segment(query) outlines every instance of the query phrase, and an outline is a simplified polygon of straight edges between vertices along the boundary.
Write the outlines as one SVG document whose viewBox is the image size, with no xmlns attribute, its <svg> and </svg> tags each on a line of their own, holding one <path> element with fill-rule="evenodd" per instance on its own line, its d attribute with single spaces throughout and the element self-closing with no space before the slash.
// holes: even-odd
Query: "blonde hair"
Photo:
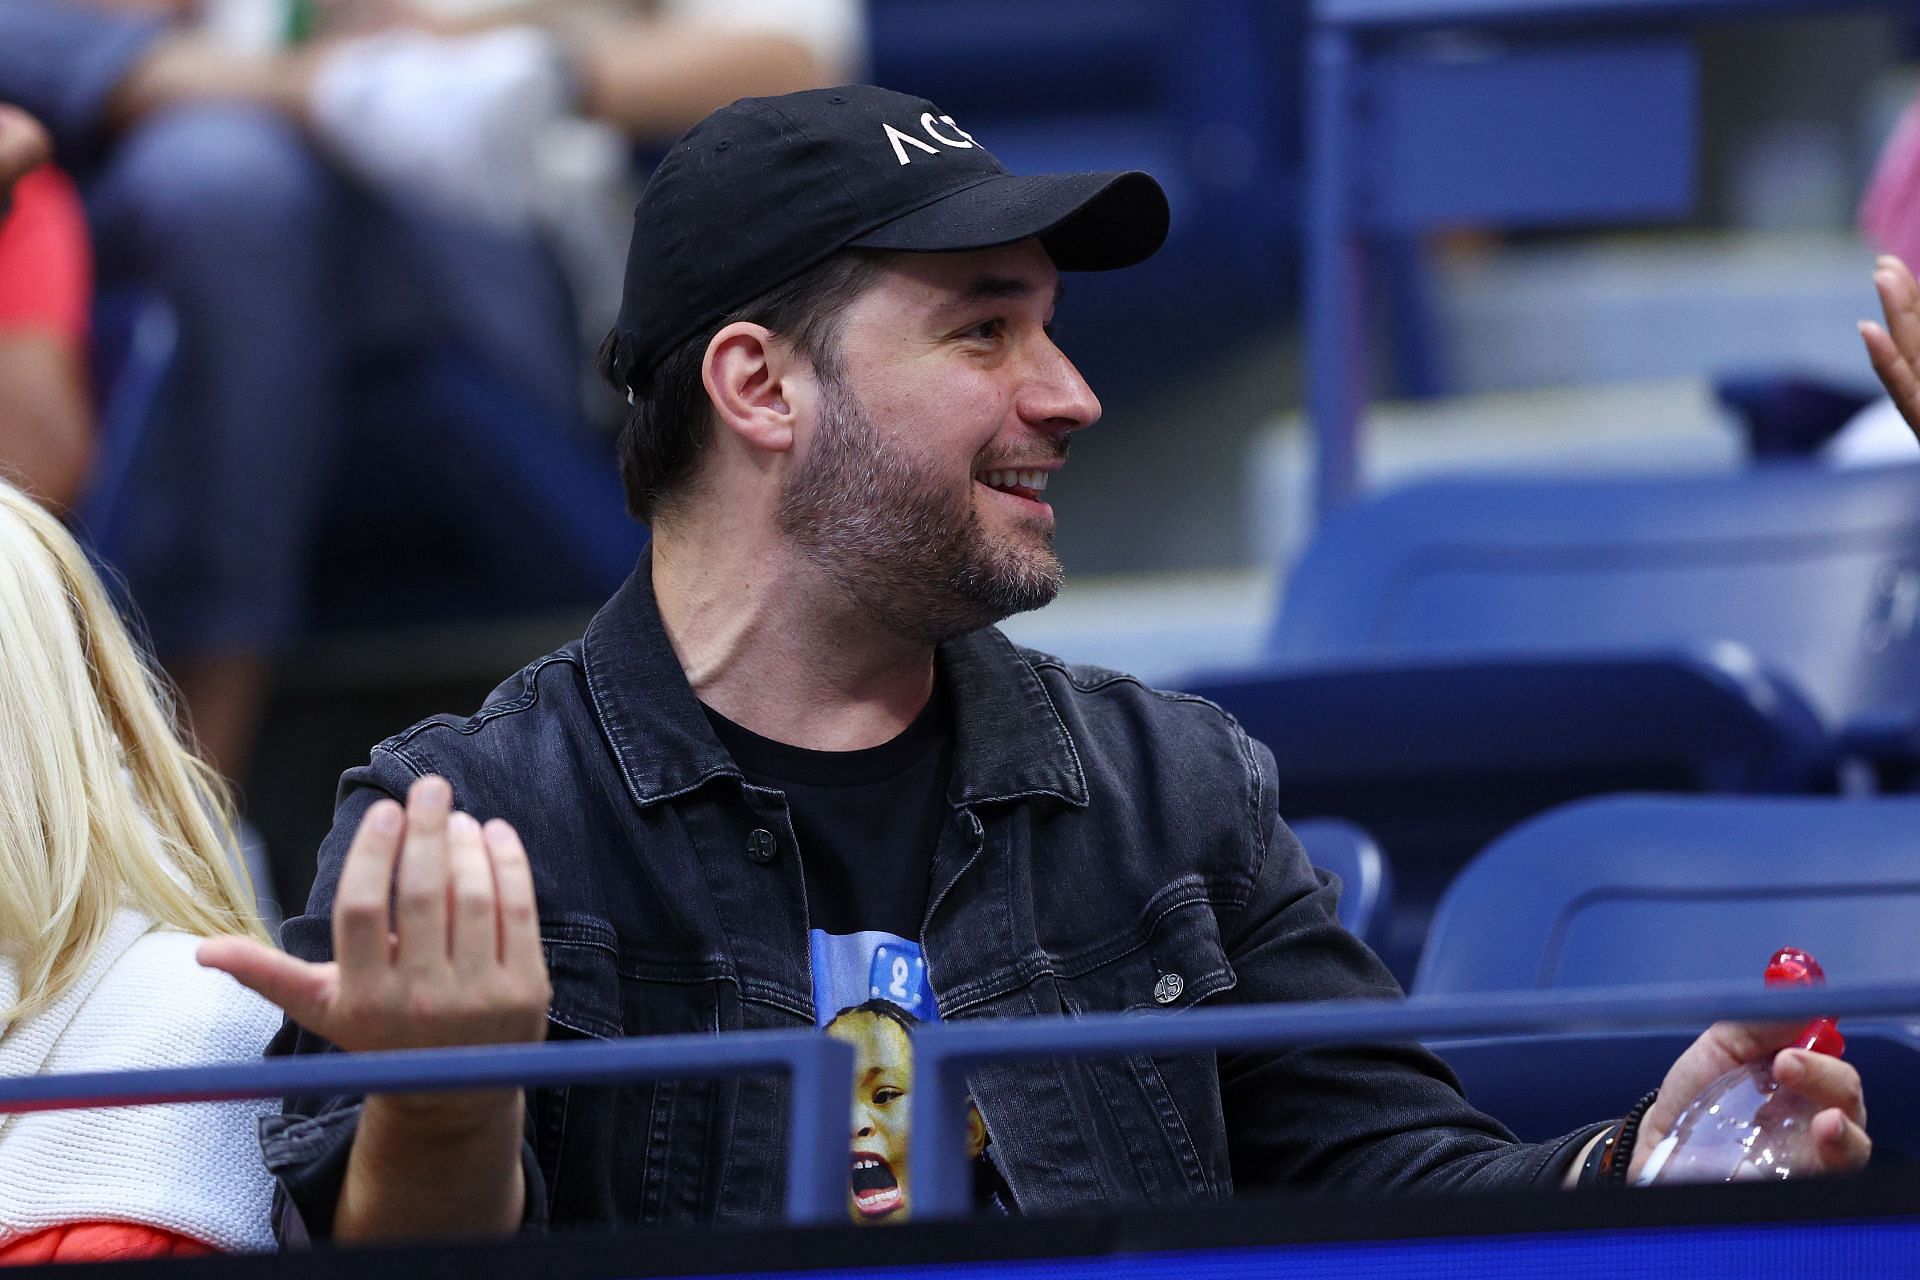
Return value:
<svg viewBox="0 0 1920 1280">
<path fill-rule="evenodd" d="M 167 689 L 136 648 L 84 553 L 60 524 L 12 485 L 0 479 L 0 951 L 18 967 L 18 999 L 0 1014 L 7 1024 L 39 1011 L 62 995 L 85 969 L 116 910 L 127 906 L 192 935 L 243 933 L 265 940 L 248 879 L 230 851 L 237 848 L 227 791 L 216 773 L 181 743 L 174 730 Z"/>
</svg>

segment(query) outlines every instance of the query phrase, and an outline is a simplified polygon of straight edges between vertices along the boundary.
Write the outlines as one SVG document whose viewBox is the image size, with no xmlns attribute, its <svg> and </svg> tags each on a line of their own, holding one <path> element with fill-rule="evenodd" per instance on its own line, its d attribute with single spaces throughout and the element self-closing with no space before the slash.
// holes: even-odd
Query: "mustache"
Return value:
<svg viewBox="0 0 1920 1280">
<path fill-rule="evenodd" d="M 1048 463 L 1063 461 L 1067 458 L 1071 441 L 1065 436 L 1051 438 L 1047 443 L 1038 447 L 1038 452 L 1031 448 L 1022 450 L 1018 453 L 999 453 L 977 455 L 975 470 L 1011 470 L 1032 469 Z"/>
</svg>

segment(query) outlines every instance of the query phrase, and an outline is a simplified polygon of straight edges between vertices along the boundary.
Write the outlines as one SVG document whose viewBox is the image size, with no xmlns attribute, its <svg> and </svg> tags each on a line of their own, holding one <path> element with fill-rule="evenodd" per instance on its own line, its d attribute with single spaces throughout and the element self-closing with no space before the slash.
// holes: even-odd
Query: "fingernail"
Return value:
<svg viewBox="0 0 1920 1280">
<path fill-rule="evenodd" d="M 478 825 L 474 818 L 464 811 L 455 811 L 449 817 L 449 830 L 464 836 L 477 833 Z"/>
</svg>

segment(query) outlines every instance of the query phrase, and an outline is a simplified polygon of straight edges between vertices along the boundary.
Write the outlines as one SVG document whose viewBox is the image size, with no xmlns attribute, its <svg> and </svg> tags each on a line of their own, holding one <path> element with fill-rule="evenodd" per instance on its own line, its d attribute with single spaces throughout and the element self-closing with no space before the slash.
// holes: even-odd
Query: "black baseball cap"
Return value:
<svg viewBox="0 0 1920 1280">
<path fill-rule="evenodd" d="M 1106 270 L 1132 265 L 1152 255 L 1166 239 L 1170 213 L 1162 187 L 1144 171 L 1014 176 L 952 117 L 924 99 L 871 86 L 856 85 L 738 101 L 711 114 L 677 143 L 649 180 L 636 206 L 622 301 L 614 332 L 613 376 L 630 388 L 642 382 L 669 352 L 749 301 L 848 247 L 917 252 L 982 249 L 1038 237 L 1061 270 Z"/>
</svg>

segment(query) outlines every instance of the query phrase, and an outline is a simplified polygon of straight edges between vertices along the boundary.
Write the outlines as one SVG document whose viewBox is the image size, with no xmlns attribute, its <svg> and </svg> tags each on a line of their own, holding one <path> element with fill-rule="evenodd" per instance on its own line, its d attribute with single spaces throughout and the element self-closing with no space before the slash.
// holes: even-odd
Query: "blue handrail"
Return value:
<svg viewBox="0 0 1920 1280">
<path fill-rule="evenodd" d="M 1717 1018 L 1792 1020 L 1815 1016 L 1862 1017 L 1920 1013 L 1920 983 L 1856 985 L 1785 991 L 1716 984 L 1455 995 L 1191 1010 L 1174 1016 L 1117 1014 L 933 1024 L 917 1028 L 911 1173 L 916 1219 L 959 1216 L 970 1208 L 965 1123 L 966 1071 L 983 1062 L 1228 1050 L 1603 1029 L 1695 1027 Z M 798 1225 L 841 1221 L 846 1213 L 849 1109 L 854 1063 L 852 1047 L 817 1032 L 743 1032 L 627 1040 L 328 1055 L 181 1068 L 0 1078 L 0 1113 L 271 1097 L 397 1093 L 525 1085 L 602 1085 L 642 1079 L 704 1078 L 785 1072 L 793 1085 L 787 1196 L 787 1218 Z"/>
<path fill-rule="evenodd" d="M 846 1127 L 854 1066 L 854 1049 L 841 1041 L 810 1032 L 757 1032 L 720 1035 L 684 1035 L 605 1042 L 580 1042 L 324 1055 L 206 1066 L 0 1078 L 0 1113 L 127 1105 L 217 1101 L 276 1096 L 318 1096 L 414 1092 L 524 1085 L 594 1085 L 646 1080 L 726 1077 L 783 1072 L 792 1084 L 792 1111 L 787 1167 L 787 1218 L 798 1225 L 844 1221 L 849 1147 Z"/>
<path fill-rule="evenodd" d="M 1700 1026 L 1716 1018 L 1780 1021 L 1820 1016 L 1882 1016 L 1920 1012 L 1920 984 L 1881 984 L 1784 991 L 1718 984 L 1416 997 L 1401 1001 L 1339 1001 L 1308 1005 L 1250 1006 L 1167 1015 L 1101 1014 L 1071 1020 L 1027 1019 L 993 1023 L 946 1023 L 916 1029 L 910 1176 L 916 1221 L 964 1215 L 970 1209 L 971 1183 L 965 1146 L 966 1070 L 983 1062 L 1235 1050 L 1578 1030 Z"/>
</svg>

